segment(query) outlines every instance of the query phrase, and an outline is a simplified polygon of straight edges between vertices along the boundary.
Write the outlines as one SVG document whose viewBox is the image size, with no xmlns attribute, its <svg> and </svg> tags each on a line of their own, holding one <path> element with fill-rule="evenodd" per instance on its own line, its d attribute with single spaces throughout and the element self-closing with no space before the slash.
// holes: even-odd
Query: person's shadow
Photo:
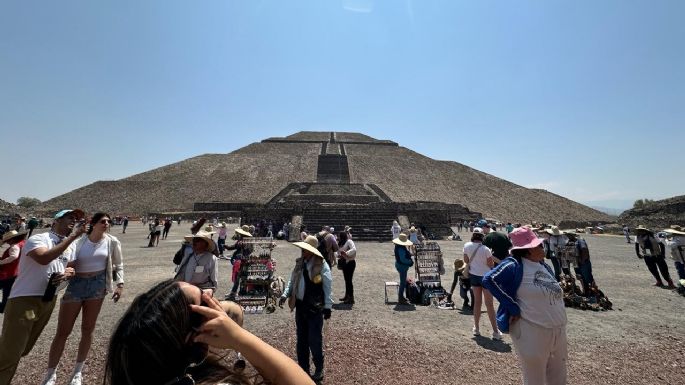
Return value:
<svg viewBox="0 0 685 385">
<path fill-rule="evenodd" d="M 416 310 L 416 306 L 413 304 L 403 304 L 397 303 L 393 308 L 394 311 L 405 312 L 410 311 L 414 311 Z"/>
<path fill-rule="evenodd" d="M 332 307 L 335 310 L 339 310 L 348 311 L 352 310 L 353 306 L 352 304 L 340 303 L 335 303 L 337 304 L 333 304 Z"/>
<path fill-rule="evenodd" d="M 510 353 L 512 350 L 511 345 L 502 341 L 497 341 L 486 337 L 480 336 L 474 336 L 473 338 L 478 345 L 483 348 L 489 350 L 496 352 L 503 353 Z"/>
</svg>

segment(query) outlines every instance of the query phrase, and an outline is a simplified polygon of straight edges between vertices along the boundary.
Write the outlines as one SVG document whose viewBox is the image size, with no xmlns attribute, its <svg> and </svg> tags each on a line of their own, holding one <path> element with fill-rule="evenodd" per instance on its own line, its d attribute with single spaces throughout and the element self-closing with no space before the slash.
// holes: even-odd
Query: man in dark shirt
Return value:
<svg viewBox="0 0 685 385">
<path fill-rule="evenodd" d="M 495 259 L 495 266 L 502 260 L 506 258 L 509 254 L 509 250 L 512 246 L 512 244 L 508 237 L 505 234 L 494 231 L 491 231 L 491 227 L 490 224 L 485 224 L 482 229 L 486 235 L 483 241 L 483 244 L 492 250 L 492 253 Z"/>
</svg>

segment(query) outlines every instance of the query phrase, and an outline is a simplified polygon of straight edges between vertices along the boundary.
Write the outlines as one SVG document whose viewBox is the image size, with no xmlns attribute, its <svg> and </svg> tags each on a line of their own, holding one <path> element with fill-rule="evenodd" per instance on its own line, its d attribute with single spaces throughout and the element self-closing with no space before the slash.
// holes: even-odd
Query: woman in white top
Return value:
<svg viewBox="0 0 685 385">
<path fill-rule="evenodd" d="M 356 266 L 356 247 L 353 241 L 349 237 L 347 232 L 344 231 L 339 233 L 338 243 L 339 247 L 338 251 L 335 252 L 335 255 L 338 259 L 338 266 L 343 272 L 345 283 L 345 296 L 339 299 L 342 303 L 349 304 L 355 304 L 354 299 L 353 276 Z"/>
<path fill-rule="evenodd" d="M 59 363 L 67 339 L 70 335 L 78 315 L 82 310 L 81 331 L 81 336 L 75 365 L 69 385 L 81 385 L 82 377 L 82 369 L 91 345 L 93 332 L 105 297 L 108 292 L 113 292 L 112 298 L 116 303 L 122 294 L 124 282 L 121 244 L 116 237 L 107 234 L 111 223 L 111 218 L 108 214 L 99 212 L 94 214 L 90 221 L 90 227 L 87 234 L 75 241 L 74 261 L 67 266 L 75 268 L 75 277 L 71 279 L 64 295 L 61 300 L 56 334 L 51 345 L 48 360 L 48 370 L 43 385 L 52 385 L 56 383 L 56 368 Z"/>
<path fill-rule="evenodd" d="M 492 338 L 495 340 L 501 340 L 502 336 L 497 327 L 492 294 L 487 290 L 483 290 L 482 283 L 482 278 L 494 265 L 494 260 L 490 249 L 482 244 L 484 234 L 481 228 L 475 228 L 470 242 L 465 244 L 463 250 L 463 261 L 469 265 L 469 280 L 473 291 L 474 299 L 473 308 L 474 324 L 472 331 L 474 336 L 480 336 L 479 325 L 481 313 L 481 305 L 484 299 L 488 315 L 493 331 Z"/>
<path fill-rule="evenodd" d="M 401 227 L 396 219 L 395 221 L 394 219 L 391 229 L 392 235 L 392 239 L 396 239 L 398 238 L 401 231 Z"/>
</svg>

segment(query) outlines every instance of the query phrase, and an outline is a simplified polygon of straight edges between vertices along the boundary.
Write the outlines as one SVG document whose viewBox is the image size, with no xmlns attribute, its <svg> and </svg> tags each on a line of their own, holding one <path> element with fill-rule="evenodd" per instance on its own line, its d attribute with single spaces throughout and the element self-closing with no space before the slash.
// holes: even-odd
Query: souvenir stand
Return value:
<svg viewBox="0 0 685 385">
<path fill-rule="evenodd" d="M 275 276 L 276 261 L 272 257 L 272 250 L 276 246 L 271 237 L 266 238 L 252 237 L 241 240 L 251 251 L 250 255 L 242 259 L 239 273 L 240 279 L 240 284 L 236 301 L 239 304 L 244 308 L 246 313 L 253 314 L 271 313 L 275 311 L 277 299 L 280 295 L 279 291 L 280 287 L 275 283 L 279 282 Z"/>
<path fill-rule="evenodd" d="M 556 255 L 561 263 L 561 267 L 565 269 L 570 269 L 572 265 L 577 266 L 576 255 L 576 247 L 574 242 L 568 242 L 565 246 L 559 247 L 556 251 Z"/>
<path fill-rule="evenodd" d="M 441 267 L 444 269 L 442 252 L 437 242 L 424 242 L 415 245 L 416 255 L 415 260 L 416 283 L 420 291 L 421 304 L 436 306 L 441 299 L 447 295 L 441 284 L 441 271 Z"/>
</svg>

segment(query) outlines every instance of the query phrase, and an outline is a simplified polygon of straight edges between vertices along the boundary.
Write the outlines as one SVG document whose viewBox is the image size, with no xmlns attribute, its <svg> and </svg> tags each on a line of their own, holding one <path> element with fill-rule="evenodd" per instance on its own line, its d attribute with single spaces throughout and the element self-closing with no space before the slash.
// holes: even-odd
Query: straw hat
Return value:
<svg viewBox="0 0 685 385">
<path fill-rule="evenodd" d="M 206 241 L 208 245 L 207 251 L 211 253 L 214 251 L 215 247 L 215 243 L 212 239 L 211 237 L 212 233 L 200 230 L 194 235 L 189 235 L 184 237 L 184 239 L 188 242 L 192 242 L 193 238 L 198 238 L 202 239 Z"/>
<path fill-rule="evenodd" d="M 560 230 L 558 226 L 551 226 L 551 228 L 545 230 L 548 234 L 556 236 L 564 235 L 565 234 L 564 232 Z"/>
<path fill-rule="evenodd" d="M 653 232 L 652 230 L 648 228 L 643 225 L 639 225 L 638 227 L 633 230 L 636 232 L 641 231 L 645 231 L 650 233 L 654 233 Z"/>
<path fill-rule="evenodd" d="M 214 227 L 212 225 L 208 225 L 203 229 L 204 231 L 205 232 L 211 234 L 215 234 Z"/>
<path fill-rule="evenodd" d="M 405 246 L 410 246 L 414 244 L 410 241 L 408 239 L 407 235 L 403 233 L 401 233 L 398 238 L 392 240 L 392 242 L 398 245 Z"/>
<path fill-rule="evenodd" d="M 305 238 L 305 241 L 291 243 L 295 246 L 301 249 L 306 250 L 312 253 L 321 258 L 323 258 L 323 256 L 317 248 L 319 244 L 318 239 L 314 236 L 310 235 Z"/>
<path fill-rule="evenodd" d="M 668 229 L 664 229 L 663 232 L 679 235 L 685 235 L 685 232 L 683 232 L 681 227 L 676 225 L 675 225 L 673 226 L 672 226 Z"/>
<path fill-rule="evenodd" d="M 351 231 L 352 228 L 349 226 L 345 226 L 344 229 L 345 232 L 347 232 Z"/>
<path fill-rule="evenodd" d="M 25 237 L 26 233 L 25 231 L 17 232 L 19 231 L 14 230 L 6 232 L 3 236 L 2 239 L 0 243 L 4 243 L 14 238 L 23 237 Z"/>
<path fill-rule="evenodd" d="M 465 278 L 468 278 L 468 275 L 469 265 L 466 263 L 461 259 L 456 259 L 454 263 L 455 272 Z"/>
<path fill-rule="evenodd" d="M 248 237 L 252 237 L 252 234 L 249 232 L 250 228 L 248 225 L 244 225 L 240 227 L 242 228 L 236 228 L 234 232 L 240 235 Z"/>
</svg>

